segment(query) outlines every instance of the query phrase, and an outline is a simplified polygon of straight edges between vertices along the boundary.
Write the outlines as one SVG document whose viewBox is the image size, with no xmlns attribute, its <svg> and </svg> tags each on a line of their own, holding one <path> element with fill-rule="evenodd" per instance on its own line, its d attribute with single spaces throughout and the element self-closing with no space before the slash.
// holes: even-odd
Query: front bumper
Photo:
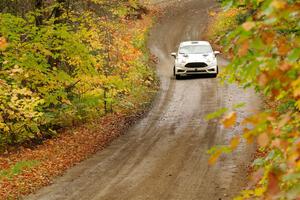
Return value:
<svg viewBox="0 0 300 200">
<path fill-rule="evenodd" d="M 208 67 L 197 68 L 193 68 L 179 67 L 175 67 L 175 75 L 183 75 L 181 76 L 188 75 L 205 74 L 216 74 L 218 73 L 217 66 L 206 66 Z"/>
</svg>

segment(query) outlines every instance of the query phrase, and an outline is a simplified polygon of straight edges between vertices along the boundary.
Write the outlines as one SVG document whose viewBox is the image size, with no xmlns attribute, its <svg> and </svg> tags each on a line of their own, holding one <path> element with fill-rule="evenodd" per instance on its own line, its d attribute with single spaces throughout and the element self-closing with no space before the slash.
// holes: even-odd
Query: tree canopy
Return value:
<svg viewBox="0 0 300 200">
<path fill-rule="evenodd" d="M 81 0 L 5 0 L 0 2 L 0 145 L 2 149 L 6 146 L 55 135 L 58 128 L 103 115 L 110 112 L 136 108 L 139 104 L 137 99 L 149 92 L 154 80 L 154 73 L 152 68 L 148 66 L 148 55 L 141 52 L 146 51 L 145 40 L 147 33 L 146 26 L 136 27 L 133 31 L 129 31 L 130 26 L 134 26 L 134 19 L 140 19 L 146 11 L 136 0 L 124 0 L 120 1 L 96 0 L 85 1 Z"/>
<path fill-rule="evenodd" d="M 255 139 L 259 147 L 260 156 L 253 163 L 254 170 L 252 183 L 253 187 L 242 192 L 241 196 L 235 199 L 299 199 L 300 195 L 300 106 L 300 8 L 299 0 L 223 0 L 224 9 L 238 9 L 236 16 L 237 25 L 225 32 L 223 30 L 221 44 L 226 47 L 226 51 L 231 54 L 232 62 L 225 70 L 224 79 L 230 82 L 236 82 L 246 88 L 251 86 L 264 96 L 266 104 L 259 113 L 249 116 L 241 123 L 244 128 L 241 136 L 233 137 L 230 145 L 213 148 L 210 152 L 212 156 L 210 161 L 215 162 L 217 157 L 223 152 L 227 153 L 237 148 L 242 138 L 251 144 Z M 236 113 L 231 113 L 222 120 L 225 127 L 232 127 L 236 122 Z"/>
</svg>

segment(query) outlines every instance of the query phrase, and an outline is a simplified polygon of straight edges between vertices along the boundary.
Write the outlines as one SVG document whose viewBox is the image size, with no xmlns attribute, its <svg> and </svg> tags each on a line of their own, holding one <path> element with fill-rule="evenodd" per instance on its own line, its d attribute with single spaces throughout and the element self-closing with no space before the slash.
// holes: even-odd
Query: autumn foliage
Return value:
<svg viewBox="0 0 300 200">
<path fill-rule="evenodd" d="M 232 31 L 223 33 L 221 43 L 232 59 L 231 63 L 225 70 L 224 79 L 230 82 L 236 82 L 245 88 L 252 87 L 265 96 L 265 105 L 261 112 L 247 117 L 242 123 L 244 130 L 240 136 L 249 143 L 257 142 L 260 155 L 253 163 L 254 170 L 253 175 L 252 187 L 243 191 L 237 199 L 300 199 L 300 62 L 300 23 L 300 6 L 299 1 L 289 0 L 263 0 L 259 1 L 253 0 L 248 1 L 244 0 L 237 1 L 226 0 L 222 2 L 226 9 L 235 8 L 241 10 L 235 17 L 236 23 L 231 27 Z M 209 162 L 214 163 L 220 154 L 230 152 L 235 149 L 241 138 L 237 137 L 232 139 L 231 144 L 225 147 L 213 148 L 210 152 L 212 156 Z M 236 122 L 236 115 L 232 113 L 224 117 L 223 123 L 226 128 L 234 126 Z"/>
<path fill-rule="evenodd" d="M 1 2 L 0 23 L 0 150 L 4 150 L 7 146 L 47 138 L 55 135 L 58 129 L 101 116 L 107 113 L 135 109 L 145 103 L 147 95 L 153 92 L 152 88 L 155 83 L 154 70 L 148 66 L 149 57 L 146 51 L 145 44 L 147 29 L 151 23 L 151 19 L 138 26 L 133 21 L 141 18 L 146 11 L 139 5 L 138 1 L 110 1 L 104 0 L 82 1 L 73 0 L 69 1 L 59 0 L 55 1 L 31 0 L 29 1 L 8 1 Z"/>
</svg>

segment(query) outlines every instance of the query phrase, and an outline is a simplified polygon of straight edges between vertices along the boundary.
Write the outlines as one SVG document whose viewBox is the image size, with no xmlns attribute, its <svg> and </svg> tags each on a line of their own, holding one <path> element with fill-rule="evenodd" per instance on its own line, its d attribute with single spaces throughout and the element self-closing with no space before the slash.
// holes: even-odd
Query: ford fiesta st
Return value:
<svg viewBox="0 0 300 200">
<path fill-rule="evenodd" d="M 209 42 L 205 41 L 189 41 L 183 42 L 179 45 L 178 53 L 170 53 L 175 59 L 175 63 L 173 71 L 175 76 L 177 80 L 182 76 L 200 74 L 210 74 L 214 77 L 216 77 L 218 73 L 218 66 L 216 56 L 221 52 L 217 51 L 213 51 L 211 46 Z"/>
</svg>

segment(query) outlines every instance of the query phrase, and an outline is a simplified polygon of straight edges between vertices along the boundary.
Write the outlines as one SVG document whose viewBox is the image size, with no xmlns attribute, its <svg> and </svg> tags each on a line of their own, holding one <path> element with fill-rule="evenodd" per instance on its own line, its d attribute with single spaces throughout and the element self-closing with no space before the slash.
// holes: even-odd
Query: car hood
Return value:
<svg viewBox="0 0 300 200">
<path fill-rule="evenodd" d="M 213 56 L 210 52 L 209 54 L 189 54 L 184 56 L 182 55 L 181 59 L 183 59 L 187 62 L 207 62 L 213 58 Z"/>
</svg>

